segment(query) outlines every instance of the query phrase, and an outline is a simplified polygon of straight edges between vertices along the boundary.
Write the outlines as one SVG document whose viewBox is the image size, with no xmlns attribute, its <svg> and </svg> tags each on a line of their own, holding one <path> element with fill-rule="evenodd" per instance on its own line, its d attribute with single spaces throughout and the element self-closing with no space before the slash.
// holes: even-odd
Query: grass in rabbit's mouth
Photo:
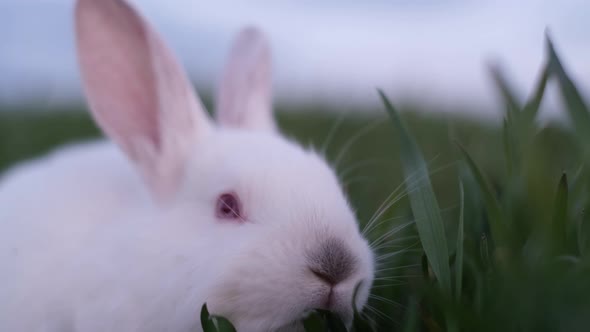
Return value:
<svg viewBox="0 0 590 332">
<path fill-rule="evenodd" d="M 366 235 L 377 254 L 377 273 L 368 304 L 362 314 L 375 324 L 356 318 L 352 327 L 358 331 L 586 331 L 590 323 L 590 218 L 587 211 L 590 206 L 590 112 L 552 46 L 548 42 L 547 53 L 536 83 L 527 99 L 521 99 L 511 88 L 502 72 L 494 68 L 491 77 L 497 85 L 505 108 L 504 120 L 501 127 L 451 116 L 435 116 L 409 112 L 399 113 L 385 95 L 381 95 L 388 113 L 381 112 L 380 122 L 369 116 L 333 116 L 315 109 L 281 112 L 278 120 L 288 134 L 326 149 L 327 158 L 338 163 L 343 183 L 362 223 Z M 97 136 L 99 132 L 84 112 L 8 112 L 0 112 L 0 170 L 16 161 L 39 154 L 58 144 L 78 138 Z M 571 121 L 571 126 L 539 123 L 537 116 L 548 81 L 554 84 L 561 96 L 563 112 Z M 326 312 L 318 312 L 314 322 L 304 324 L 308 331 L 338 330 L 340 326 Z M 229 322 L 215 317 L 212 331 L 232 331 Z"/>
</svg>

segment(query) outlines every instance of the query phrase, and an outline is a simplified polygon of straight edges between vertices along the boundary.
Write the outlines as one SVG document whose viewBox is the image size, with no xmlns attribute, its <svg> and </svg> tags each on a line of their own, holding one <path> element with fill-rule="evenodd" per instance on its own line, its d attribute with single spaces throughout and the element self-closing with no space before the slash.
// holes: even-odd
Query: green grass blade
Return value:
<svg viewBox="0 0 590 332">
<path fill-rule="evenodd" d="M 317 309 L 317 312 L 323 317 L 325 322 L 327 326 L 327 330 L 331 332 L 348 332 L 344 324 L 338 315 L 330 311 L 321 309 Z"/>
<path fill-rule="evenodd" d="M 320 315 L 320 314 L 316 312 L 312 312 L 303 322 L 305 332 L 322 332 L 327 330 L 326 324 L 325 323 L 323 319 Z"/>
<path fill-rule="evenodd" d="M 456 280 L 455 289 L 455 296 L 458 302 L 460 301 L 462 290 L 463 265 L 464 241 L 464 189 L 463 184 L 460 180 L 460 212 L 458 229 L 457 238 L 456 250 L 455 269 Z"/>
<path fill-rule="evenodd" d="M 550 75 L 550 67 L 548 62 L 544 66 L 539 80 L 533 94 L 530 98 L 526 103 L 523 109 L 523 122 L 530 122 L 534 120 L 540 108 L 541 102 L 544 95 L 545 91 Z"/>
<path fill-rule="evenodd" d="M 557 78 L 562 96 L 567 107 L 567 111 L 575 129 L 576 133 L 583 144 L 586 149 L 586 157 L 590 159 L 590 149 L 588 146 L 587 142 L 590 142 L 590 114 L 587 107 L 578 90 L 563 67 L 559 58 L 555 50 L 551 39 L 547 35 L 547 47 L 549 55 L 549 64 L 551 72 Z"/>
<path fill-rule="evenodd" d="M 550 238 L 553 239 L 554 249 L 558 251 L 557 254 L 562 254 L 559 251 L 563 249 L 566 243 L 567 221 L 568 193 L 567 175 L 564 173 L 561 178 L 558 185 L 555 198 L 553 219 L 552 220 L 551 229 Z"/>
<path fill-rule="evenodd" d="M 422 275 L 425 280 L 430 281 L 432 277 L 431 272 L 431 268 L 428 261 L 427 255 L 425 253 L 421 255 L 421 267 Z"/>
<path fill-rule="evenodd" d="M 492 235 L 496 243 L 500 242 L 507 235 L 503 228 L 505 228 L 500 205 L 490 186 L 477 165 L 466 150 L 461 144 L 457 143 L 457 144 L 473 175 L 473 176 L 478 184 L 480 190 L 483 195 L 484 202 L 488 211 L 492 231 Z"/>
<path fill-rule="evenodd" d="M 201 323 L 201 324 L 203 331 L 204 332 L 217 332 L 217 329 L 214 323 L 211 319 L 206 303 L 202 306 L 200 317 Z"/>
<path fill-rule="evenodd" d="M 509 123 L 507 119 L 504 119 L 503 124 L 502 131 L 504 151 L 505 155 L 508 174 L 512 175 L 515 170 L 519 168 L 520 162 L 514 150 L 515 146 L 515 140 L 513 139 L 512 130 L 511 132 L 512 127 Z"/>
<path fill-rule="evenodd" d="M 513 90 L 509 85 L 504 75 L 498 66 L 490 66 L 490 72 L 492 77 L 502 97 L 507 109 L 507 117 L 509 121 L 517 118 L 518 114 L 521 110 L 521 106 L 516 95 Z"/>
<path fill-rule="evenodd" d="M 216 316 L 212 317 L 215 321 L 217 327 L 217 331 L 220 332 L 236 332 L 236 330 L 234 326 L 226 319 L 222 317 Z"/>
<path fill-rule="evenodd" d="M 588 244 L 590 236 L 590 224 L 587 212 L 583 211 L 578 218 L 576 226 L 576 238 L 579 252 L 582 257 L 586 256 L 588 249 Z"/>
<path fill-rule="evenodd" d="M 521 106 L 498 67 L 492 67 L 491 73 L 501 93 L 507 108 L 503 126 L 503 137 L 506 160 L 509 176 L 517 175 L 520 170 L 522 161 L 522 156 L 526 151 L 535 132 L 536 127 L 534 121 L 539 109 L 549 77 L 549 65 L 544 65 L 541 75 L 531 96 L 524 106 Z"/>
<path fill-rule="evenodd" d="M 355 314 L 353 322 L 353 327 L 355 332 L 373 332 L 374 330 L 367 320 L 361 315 L 357 312 L 355 312 Z"/>
<path fill-rule="evenodd" d="M 426 255 L 440 286 L 447 294 L 451 295 L 451 283 L 450 270 L 448 262 L 449 254 L 442 217 L 430 180 L 427 165 L 417 145 L 405 127 L 399 115 L 383 92 L 378 90 L 382 100 L 399 135 L 402 165 L 406 176 L 406 186 L 420 239 Z M 419 181 L 411 180 L 407 177 L 414 173 L 414 179 L 420 179 Z"/>
<path fill-rule="evenodd" d="M 492 267 L 492 263 L 490 259 L 490 252 L 489 248 L 488 239 L 485 233 L 481 235 L 480 244 L 480 258 L 485 270 L 489 271 Z"/>
<path fill-rule="evenodd" d="M 403 330 L 405 332 L 413 332 L 418 331 L 418 318 L 419 304 L 417 300 L 412 296 L 409 301 L 408 308 L 405 317 L 405 322 Z"/>
</svg>

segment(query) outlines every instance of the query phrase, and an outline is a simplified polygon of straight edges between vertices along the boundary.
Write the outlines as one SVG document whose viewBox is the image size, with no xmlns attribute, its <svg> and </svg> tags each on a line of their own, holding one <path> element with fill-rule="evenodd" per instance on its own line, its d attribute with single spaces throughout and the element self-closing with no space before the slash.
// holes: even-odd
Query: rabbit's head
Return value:
<svg viewBox="0 0 590 332">
<path fill-rule="evenodd" d="M 270 53 L 265 38 L 255 28 L 246 28 L 239 34 L 230 55 L 219 89 L 215 121 L 210 120 L 181 67 L 156 33 L 132 8 L 121 0 L 78 0 L 76 11 L 77 44 L 83 83 L 94 118 L 103 130 L 133 162 L 150 192 L 157 209 L 169 211 L 167 222 L 171 228 L 184 229 L 177 241 L 206 241 L 214 245 L 206 252 L 193 253 L 195 257 L 211 255 L 210 265 L 201 267 L 203 276 L 212 275 L 204 297 L 212 313 L 228 317 L 240 330 L 251 331 L 269 330 L 292 326 L 307 312 L 316 308 L 328 309 L 340 314 L 349 323 L 352 318 L 354 289 L 360 283 L 354 305 L 359 309 L 365 305 L 373 279 L 373 255 L 367 243 L 360 234 L 356 219 L 343 193 L 336 175 L 321 156 L 300 146 L 281 135 L 272 115 Z"/>
</svg>

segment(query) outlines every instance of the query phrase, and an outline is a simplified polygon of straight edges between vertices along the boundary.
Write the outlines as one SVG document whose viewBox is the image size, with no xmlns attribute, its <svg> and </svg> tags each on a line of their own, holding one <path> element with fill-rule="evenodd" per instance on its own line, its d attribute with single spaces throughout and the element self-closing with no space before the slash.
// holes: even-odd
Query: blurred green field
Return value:
<svg viewBox="0 0 590 332">
<path fill-rule="evenodd" d="M 277 119 L 284 133 L 305 145 L 322 149 L 327 141 L 326 156 L 338 170 L 361 220 L 367 220 L 387 196 L 402 183 L 404 177 L 401 168 L 396 134 L 384 110 L 365 115 L 361 113 L 337 114 L 319 109 L 297 112 L 293 110 L 283 111 L 279 109 Z M 458 200 L 457 163 L 461 158 L 454 141 L 460 141 L 488 173 L 492 179 L 505 177 L 501 131 L 496 125 L 444 115 L 409 110 L 403 114 L 407 124 L 414 135 L 433 171 L 432 179 L 442 207 L 449 214 L 456 214 Z M 42 113 L 23 109 L 5 109 L 0 112 L 0 171 L 20 161 L 41 155 L 63 144 L 101 137 L 100 132 L 84 108 L 64 110 L 47 110 Z M 555 185 L 562 171 L 573 169 L 576 158 L 576 151 L 571 137 L 566 131 L 555 125 L 550 125 L 543 129 L 526 159 L 529 174 L 539 180 L 531 183 L 530 194 L 538 197 L 541 202 L 551 198 L 550 192 L 541 189 L 548 185 Z M 400 204 L 395 206 L 402 213 L 409 208 L 406 204 Z"/>
<path fill-rule="evenodd" d="M 403 176 L 400 169 L 398 148 L 390 122 L 384 110 L 377 115 L 347 114 L 339 115 L 319 109 L 299 112 L 294 110 L 278 111 L 277 119 L 285 135 L 292 137 L 304 145 L 322 148 L 327 139 L 332 136 L 326 150 L 327 159 L 334 162 L 339 159 L 338 169 L 352 196 L 361 218 L 367 218 L 388 194 L 401 183 Z M 42 113 L 23 109 L 5 109 L 0 111 L 0 171 L 19 161 L 41 155 L 62 144 L 101 137 L 100 133 L 84 108 L 64 110 L 46 110 Z M 455 171 L 451 165 L 458 157 L 451 141 L 454 136 L 462 138 L 476 154 L 486 160 L 490 169 L 495 169 L 501 149 L 499 145 L 497 129 L 477 122 L 463 122 L 447 118 L 437 118 L 410 112 L 406 118 L 410 126 L 414 130 L 425 153 L 434 168 L 444 167 L 433 176 L 438 188 L 452 188 L 452 195 L 440 195 L 447 205 L 456 204 L 456 181 L 452 179 Z M 562 138 L 557 129 L 551 129 L 548 134 Z"/>
<path fill-rule="evenodd" d="M 508 90 L 503 92 L 507 109 L 504 127 L 430 111 L 402 110 L 403 122 L 420 149 L 415 149 L 408 143 L 402 126 L 395 126 L 386 112 L 340 114 L 320 109 L 294 110 L 279 109 L 278 120 L 285 133 L 306 145 L 326 150 L 326 157 L 336 167 L 362 225 L 367 223 L 390 194 L 396 190 L 399 200 L 383 213 L 374 229 L 367 234 L 372 241 L 398 226 L 412 222 L 436 224 L 436 219 L 416 220 L 416 203 L 428 196 L 429 179 L 414 176 L 409 157 L 421 153 L 426 161 L 438 206 L 426 205 L 426 210 L 440 212 L 443 230 L 432 237 L 446 240 L 445 248 L 437 247 L 424 255 L 423 246 L 433 239 L 422 233 L 418 234 L 414 223 L 380 242 L 379 272 L 366 314 L 376 323 L 378 331 L 587 331 L 590 324 L 590 220 L 585 212 L 590 206 L 590 173 L 586 170 L 589 162 L 590 113 L 558 62 L 553 58 L 544 69 L 559 81 L 565 103 L 563 113 L 573 121 L 572 129 L 552 124 L 540 126 L 534 118 L 546 77 L 542 77 L 536 93 L 527 104 L 515 99 Z M 63 143 L 97 137 L 99 132 L 83 109 L 43 111 L 4 108 L 0 113 L 0 171 L 20 161 L 42 154 Z M 420 195 L 407 198 L 408 184 L 415 184 Z M 465 232 L 458 231 L 462 214 Z M 444 274 L 439 269 L 440 265 L 448 265 Z M 460 181 L 466 194 L 460 196 Z M 459 146 L 463 146 L 468 156 L 462 153 Z M 421 164 L 414 160 L 418 172 Z M 499 80 L 500 88 L 507 87 Z"/>
</svg>

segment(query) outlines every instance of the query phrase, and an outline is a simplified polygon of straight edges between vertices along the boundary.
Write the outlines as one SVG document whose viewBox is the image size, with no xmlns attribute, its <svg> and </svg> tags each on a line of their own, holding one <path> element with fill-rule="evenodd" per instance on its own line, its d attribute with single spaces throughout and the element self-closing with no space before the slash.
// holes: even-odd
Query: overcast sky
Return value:
<svg viewBox="0 0 590 332">
<path fill-rule="evenodd" d="M 543 54 L 545 28 L 549 27 L 557 48 L 573 76 L 585 92 L 590 91 L 590 0 L 515 0 L 477 1 L 457 0 L 323 1 L 267 0 L 232 1 L 226 0 L 132 0 L 133 4 L 156 26 L 189 71 L 199 90 L 209 92 L 215 84 L 231 40 L 239 28 L 246 24 L 256 24 L 268 33 L 274 55 L 276 101 L 281 102 L 308 103 L 318 101 L 346 106 L 378 103 L 374 88 L 382 87 L 395 99 L 411 99 L 445 108 L 467 104 L 481 105 L 481 112 L 495 113 L 498 104 L 484 65 L 489 61 L 501 60 L 510 77 L 524 96 L 537 76 Z M 0 103 L 36 99 L 48 103 L 80 100 L 79 78 L 73 44 L 72 15 L 73 0 L 0 0 Z"/>
</svg>

